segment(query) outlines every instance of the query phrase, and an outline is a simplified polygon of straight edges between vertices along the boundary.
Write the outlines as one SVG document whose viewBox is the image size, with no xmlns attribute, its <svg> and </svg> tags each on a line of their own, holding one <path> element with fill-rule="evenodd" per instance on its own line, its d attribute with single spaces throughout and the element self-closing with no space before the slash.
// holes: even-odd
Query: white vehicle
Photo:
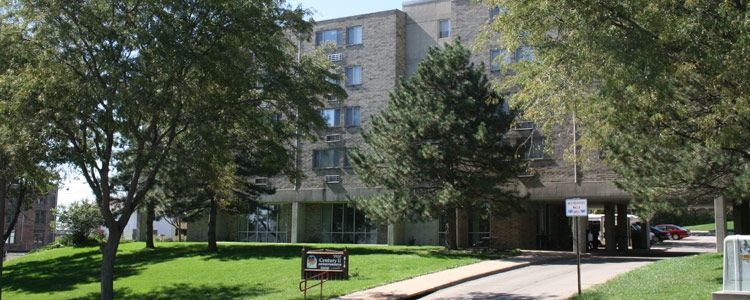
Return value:
<svg viewBox="0 0 750 300">
<path fill-rule="evenodd" d="M 597 245 L 605 246 L 605 234 L 606 230 L 605 223 L 605 214 L 589 214 L 588 217 L 589 229 L 595 234 L 599 244 Z M 632 227 L 633 225 L 640 224 L 641 220 L 637 215 L 628 214 L 628 219 Z M 615 225 L 617 225 L 617 214 L 615 214 Z M 649 233 L 652 235 L 654 233 Z"/>
</svg>

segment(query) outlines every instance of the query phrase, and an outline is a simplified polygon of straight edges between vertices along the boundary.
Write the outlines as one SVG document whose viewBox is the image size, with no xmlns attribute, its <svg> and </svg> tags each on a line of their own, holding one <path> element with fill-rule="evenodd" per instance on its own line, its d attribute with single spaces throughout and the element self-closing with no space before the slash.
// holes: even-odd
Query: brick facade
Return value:
<svg viewBox="0 0 750 300">
<path fill-rule="evenodd" d="M 57 190 L 54 190 L 46 195 L 37 197 L 30 206 L 30 208 L 23 210 L 19 216 L 14 228 L 14 231 L 6 242 L 4 250 L 14 252 L 12 251 L 24 252 L 43 247 L 55 241 L 55 237 L 49 224 L 55 220 L 51 210 L 57 206 Z M 6 212 L 11 213 L 13 209 L 9 202 L 6 202 Z M 6 213 L 6 227 L 11 222 Z"/>
</svg>

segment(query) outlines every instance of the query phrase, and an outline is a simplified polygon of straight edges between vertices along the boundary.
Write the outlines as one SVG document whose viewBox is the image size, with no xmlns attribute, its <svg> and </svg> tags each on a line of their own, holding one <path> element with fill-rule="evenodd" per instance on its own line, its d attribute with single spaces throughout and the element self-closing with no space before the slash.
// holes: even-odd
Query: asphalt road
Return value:
<svg viewBox="0 0 750 300">
<path fill-rule="evenodd" d="M 518 300 L 537 299 L 565 299 L 574 295 L 578 292 L 578 275 L 576 259 L 569 259 L 541 265 L 535 265 L 493 275 L 443 289 L 432 293 L 421 298 L 426 300 L 449 299 L 487 299 L 491 300 L 508 299 Z M 715 236 L 693 236 L 682 240 L 669 240 L 652 247 L 652 252 L 639 255 L 626 257 L 618 256 L 597 256 L 583 257 L 581 261 L 581 289 L 584 290 L 589 287 L 606 282 L 618 275 L 674 255 L 686 255 L 703 252 L 715 252 Z"/>
</svg>

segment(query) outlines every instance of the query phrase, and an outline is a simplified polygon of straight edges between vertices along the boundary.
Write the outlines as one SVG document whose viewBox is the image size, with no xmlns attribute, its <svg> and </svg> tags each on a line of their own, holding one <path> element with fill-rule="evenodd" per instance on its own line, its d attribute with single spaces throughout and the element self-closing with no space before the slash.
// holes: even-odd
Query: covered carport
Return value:
<svg viewBox="0 0 750 300">
<path fill-rule="evenodd" d="M 558 204 L 564 208 L 566 199 L 582 198 L 587 200 L 588 211 L 602 210 L 604 215 L 605 239 L 606 250 L 625 250 L 629 248 L 630 226 L 616 226 L 616 224 L 630 224 L 628 217 L 628 208 L 632 198 L 630 194 L 615 187 L 611 181 L 586 181 L 584 182 L 538 182 L 533 185 L 526 185 L 526 190 L 529 194 L 529 201 L 543 202 L 553 204 Z M 570 223 L 577 222 L 578 236 L 582 237 L 573 246 L 574 252 L 578 246 L 583 250 L 587 249 L 587 242 L 586 237 L 588 226 L 588 217 L 575 217 Z M 646 219 L 642 217 L 641 231 L 640 240 L 635 244 L 647 248 L 649 241 L 648 229 L 649 225 Z M 539 220 L 540 223 L 555 221 L 554 220 Z M 545 217 L 540 214 L 540 218 Z"/>
</svg>

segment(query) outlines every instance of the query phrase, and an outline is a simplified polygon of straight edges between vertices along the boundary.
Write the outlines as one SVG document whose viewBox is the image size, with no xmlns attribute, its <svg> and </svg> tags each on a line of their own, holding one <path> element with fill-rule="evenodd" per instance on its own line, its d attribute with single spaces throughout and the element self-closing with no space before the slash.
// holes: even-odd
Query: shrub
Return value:
<svg viewBox="0 0 750 300">
<path fill-rule="evenodd" d="M 89 243 L 89 236 L 96 233 L 97 230 L 102 231 L 95 237 L 103 238 L 101 232 L 105 232 L 100 228 L 104 224 L 104 220 L 100 212 L 96 203 L 85 200 L 71 203 L 68 207 L 61 207 L 52 211 L 58 219 L 54 228 L 67 230 L 71 233 L 64 238 L 64 243 L 79 246 L 84 245 Z"/>
</svg>

